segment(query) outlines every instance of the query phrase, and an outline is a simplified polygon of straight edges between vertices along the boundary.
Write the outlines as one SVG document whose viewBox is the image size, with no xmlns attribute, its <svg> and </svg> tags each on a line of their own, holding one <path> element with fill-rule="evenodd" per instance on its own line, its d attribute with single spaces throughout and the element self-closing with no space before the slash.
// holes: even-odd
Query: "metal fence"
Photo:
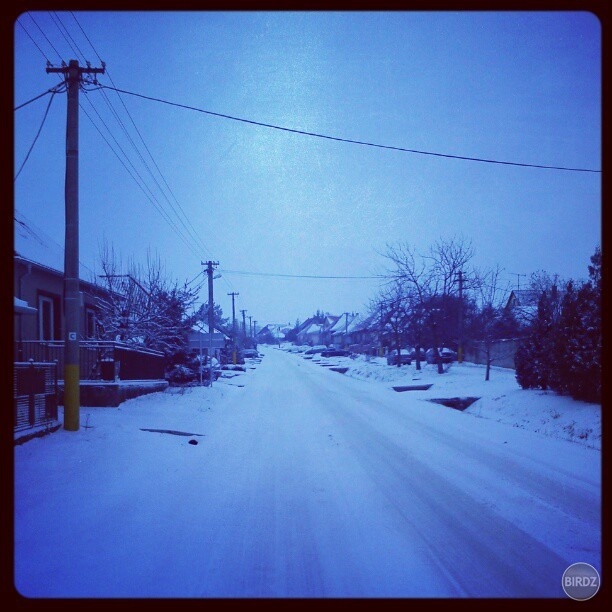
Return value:
<svg viewBox="0 0 612 612">
<path fill-rule="evenodd" d="M 112 380 L 118 377 L 122 380 L 153 380 L 164 379 L 164 357 L 163 353 L 142 348 L 132 347 L 119 342 L 105 341 L 80 341 L 79 346 L 79 368 L 81 380 Z M 64 341 L 20 341 L 15 343 L 14 362 L 24 362 L 32 359 L 37 362 L 46 362 L 57 361 L 59 375 L 63 377 L 64 367 Z"/>
<path fill-rule="evenodd" d="M 31 360 L 27 362 L 14 362 L 14 431 L 18 431 L 52 423 L 57 420 L 58 410 L 58 373 L 57 363 L 44 363 Z"/>
</svg>

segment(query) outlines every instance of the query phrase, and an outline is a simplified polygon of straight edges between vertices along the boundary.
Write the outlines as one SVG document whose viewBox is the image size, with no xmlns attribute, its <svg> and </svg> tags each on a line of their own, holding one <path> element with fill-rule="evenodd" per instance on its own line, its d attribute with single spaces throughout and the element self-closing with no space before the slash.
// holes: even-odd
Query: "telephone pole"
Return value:
<svg viewBox="0 0 612 612">
<path fill-rule="evenodd" d="M 226 294 L 232 296 L 232 310 L 233 332 L 233 364 L 235 365 L 237 360 L 236 357 L 236 326 L 235 303 L 235 296 L 239 295 L 238 291 Z"/>
<path fill-rule="evenodd" d="M 209 333 L 209 377 L 210 385 L 212 388 L 213 378 L 213 367 L 212 363 L 213 349 L 214 312 L 213 289 L 213 267 L 219 266 L 219 262 L 209 261 L 205 263 L 201 261 L 201 265 L 207 265 L 208 285 L 208 311 Z"/>
<path fill-rule="evenodd" d="M 242 313 L 243 323 L 243 332 L 246 339 L 247 332 L 246 334 L 246 319 L 245 314 L 247 311 L 246 309 L 242 309 L 240 312 Z"/>
<path fill-rule="evenodd" d="M 80 302 L 79 285 L 79 237 L 78 214 L 79 210 L 78 193 L 79 182 L 78 171 L 78 94 L 82 74 L 103 74 L 106 70 L 103 62 L 101 68 L 79 67 L 78 60 L 70 60 L 69 65 L 54 69 L 48 62 L 46 73 L 63 73 L 67 86 L 66 162 L 65 181 L 65 241 L 64 274 L 65 345 L 64 362 L 64 429 L 71 431 L 79 431 L 80 392 L 79 383 L 80 379 L 79 364 Z"/>
<path fill-rule="evenodd" d="M 249 336 L 252 337 L 253 335 L 253 318 L 252 316 L 248 316 L 250 324 L 249 329 Z"/>
<path fill-rule="evenodd" d="M 458 351 L 457 360 L 460 365 L 463 361 L 463 295 L 463 274 L 461 270 L 458 272 L 459 278 L 459 314 L 458 337 Z"/>
</svg>

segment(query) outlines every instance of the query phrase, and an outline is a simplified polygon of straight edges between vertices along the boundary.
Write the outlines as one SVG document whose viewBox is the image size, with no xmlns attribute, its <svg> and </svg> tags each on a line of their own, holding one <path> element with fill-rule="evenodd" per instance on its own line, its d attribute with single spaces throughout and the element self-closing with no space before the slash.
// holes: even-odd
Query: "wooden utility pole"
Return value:
<svg viewBox="0 0 612 612">
<path fill-rule="evenodd" d="M 247 311 L 246 309 L 242 309 L 240 312 L 242 313 L 243 323 L 243 332 L 246 339 L 247 334 L 246 331 L 246 318 L 245 314 Z"/>
<path fill-rule="evenodd" d="M 343 346 L 347 346 L 348 344 L 347 337 L 348 339 L 348 317 L 349 313 L 348 312 L 344 312 L 345 320 L 345 333 L 344 337 Z"/>
<path fill-rule="evenodd" d="M 458 272 L 459 278 L 459 313 L 458 336 L 458 349 L 457 360 L 460 365 L 463 361 L 463 274 L 461 270 Z"/>
<path fill-rule="evenodd" d="M 250 325 L 249 328 L 249 337 L 252 337 L 253 335 L 253 316 L 248 316 Z"/>
<path fill-rule="evenodd" d="M 104 62 L 101 68 L 79 67 L 78 60 L 70 60 L 69 64 L 56 69 L 48 63 L 46 73 L 60 73 L 64 75 L 67 85 L 66 169 L 65 174 L 65 240 L 64 273 L 65 348 L 64 359 L 64 429 L 71 431 L 79 431 L 80 392 L 79 351 L 80 320 L 79 265 L 79 235 L 78 214 L 79 210 L 78 191 L 79 184 L 78 169 L 78 94 L 82 74 L 103 74 L 105 70 Z"/>
<path fill-rule="evenodd" d="M 237 345 L 236 323 L 235 306 L 235 296 L 240 295 L 237 291 L 226 294 L 232 296 L 232 310 L 233 332 L 233 344 L 232 359 L 234 366 L 237 361 L 236 351 Z"/>
<path fill-rule="evenodd" d="M 210 386 L 212 386 L 213 380 L 213 366 L 212 362 L 213 350 L 214 313 L 213 286 L 213 268 L 219 265 L 219 262 L 209 261 L 205 263 L 201 261 L 202 265 L 207 265 L 208 285 L 208 312 L 209 334 L 209 378 Z"/>
</svg>

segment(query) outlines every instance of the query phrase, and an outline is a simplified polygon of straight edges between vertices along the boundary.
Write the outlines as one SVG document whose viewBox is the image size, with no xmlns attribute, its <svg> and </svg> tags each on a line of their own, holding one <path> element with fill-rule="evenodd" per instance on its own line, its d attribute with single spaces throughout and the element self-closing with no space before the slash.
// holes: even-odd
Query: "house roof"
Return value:
<svg viewBox="0 0 612 612">
<path fill-rule="evenodd" d="M 506 307 L 526 307 L 537 306 L 541 292 L 532 289 L 512 290 L 508 299 Z"/>
<path fill-rule="evenodd" d="M 36 268 L 50 273 L 55 276 L 64 277 L 64 272 L 60 270 L 54 268 L 40 263 L 34 260 L 25 257 L 21 255 L 16 251 L 14 254 L 14 261 L 22 263 L 26 265 L 31 265 Z M 78 282 L 94 287 L 99 290 L 105 290 L 102 286 L 87 280 L 80 278 Z"/>
<path fill-rule="evenodd" d="M 341 334 L 347 332 L 355 331 L 355 326 L 359 319 L 359 315 L 355 314 L 348 313 L 344 313 L 336 318 L 338 319 L 331 328 L 331 332 L 335 334 Z"/>
<path fill-rule="evenodd" d="M 309 325 L 302 330 L 301 333 L 306 334 L 311 333 L 318 332 L 321 330 L 322 326 L 323 325 L 319 324 L 311 322 Z"/>
<path fill-rule="evenodd" d="M 14 297 L 14 314 L 34 314 L 38 312 L 37 309 L 28 305 L 27 301 Z"/>
</svg>

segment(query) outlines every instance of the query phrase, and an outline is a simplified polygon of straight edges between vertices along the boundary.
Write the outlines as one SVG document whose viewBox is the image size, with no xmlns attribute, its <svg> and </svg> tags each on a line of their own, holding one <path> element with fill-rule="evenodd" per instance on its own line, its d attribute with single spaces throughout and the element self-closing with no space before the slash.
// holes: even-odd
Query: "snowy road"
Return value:
<svg viewBox="0 0 612 612">
<path fill-rule="evenodd" d="M 112 462 L 85 468 L 90 479 L 91 513 L 72 517 L 60 498 L 70 485 L 58 483 L 58 502 L 53 508 L 37 503 L 16 466 L 16 567 L 18 588 L 30 595 L 107 597 L 564 597 L 560 578 L 570 564 L 581 561 L 600 566 L 600 452 L 566 441 L 547 438 L 417 399 L 418 393 L 396 393 L 383 386 L 342 376 L 297 356 L 269 348 L 257 370 L 247 372 L 245 388 L 231 388 L 215 410 L 196 414 L 190 431 L 206 433 L 197 446 L 182 445 L 171 455 L 165 447 L 178 444 L 176 436 L 142 432 L 134 444 L 118 448 Z M 52 558 L 63 545 L 71 556 L 51 581 L 44 577 L 49 568 L 32 560 Z M 158 445 L 156 461 L 138 462 L 139 447 Z M 52 525 L 57 535 L 44 534 L 44 525 Z M 219 387 L 236 383 L 239 378 L 217 383 Z"/>
</svg>

